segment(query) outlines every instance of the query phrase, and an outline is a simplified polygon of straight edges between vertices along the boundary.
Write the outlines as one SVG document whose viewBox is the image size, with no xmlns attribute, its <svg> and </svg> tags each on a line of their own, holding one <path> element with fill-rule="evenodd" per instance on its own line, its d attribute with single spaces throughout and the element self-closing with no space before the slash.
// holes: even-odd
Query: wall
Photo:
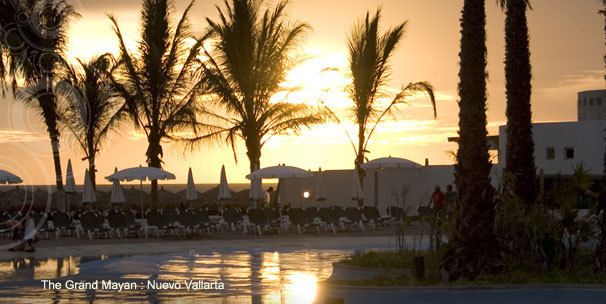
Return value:
<svg viewBox="0 0 606 304">
<path fill-rule="evenodd" d="M 558 174 L 569 175 L 573 173 L 576 165 L 583 163 L 585 167 L 593 174 L 601 174 L 602 170 L 604 150 L 606 144 L 604 140 L 604 131 L 606 128 L 606 121 L 593 120 L 595 121 L 562 122 L 552 123 L 541 123 L 533 124 L 533 139 L 535 143 L 535 150 L 534 154 L 537 170 L 543 169 L 545 175 L 554 175 Z M 500 139 L 499 152 L 499 167 L 502 171 L 506 164 L 505 155 L 507 138 L 506 129 L 506 125 L 499 128 Z M 567 147 L 573 147 L 575 152 L 574 159 L 565 159 L 564 150 Z M 553 147 L 555 150 L 555 158 L 551 160 L 547 160 L 546 147 Z"/>
<path fill-rule="evenodd" d="M 416 168 L 396 168 L 379 170 L 378 179 L 379 199 L 376 205 L 383 216 L 386 214 L 386 208 L 390 206 L 400 206 L 406 208 L 408 214 L 416 214 L 417 207 L 427 205 L 435 186 L 439 184 L 444 192 L 448 184 L 454 184 L 454 166 L 448 165 L 431 166 Z M 316 177 L 304 178 L 283 179 L 280 186 L 281 202 L 290 202 L 292 207 L 300 207 L 315 206 L 320 207 L 337 205 L 345 207 L 357 206 L 357 203 L 351 200 L 353 170 L 331 170 L 323 172 L 327 191 L 327 200 L 322 202 L 315 202 L 315 189 Z M 375 206 L 375 196 L 374 187 L 375 179 L 374 170 L 369 170 L 364 180 L 365 206 Z M 499 179 L 495 171 L 492 176 L 493 185 L 498 186 Z M 310 196 L 307 200 L 303 196 L 303 192 L 309 192 Z M 405 196 L 403 190 L 408 191 Z"/>
<path fill-rule="evenodd" d="M 606 120 L 606 90 L 594 90 L 590 91 L 578 92 L 577 111 L 578 121 L 589 120 Z"/>
</svg>

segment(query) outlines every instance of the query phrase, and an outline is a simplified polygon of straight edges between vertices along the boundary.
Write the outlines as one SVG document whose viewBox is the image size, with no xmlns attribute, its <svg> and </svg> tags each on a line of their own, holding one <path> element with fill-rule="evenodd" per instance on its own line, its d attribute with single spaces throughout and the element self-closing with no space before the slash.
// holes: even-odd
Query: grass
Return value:
<svg viewBox="0 0 606 304">
<path fill-rule="evenodd" d="M 331 281 L 332 284 L 356 286 L 470 286 L 503 285 L 519 285 L 530 284 L 534 285 L 547 284 L 606 284 L 606 274 L 593 274 L 593 252 L 588 251 L 580 253 L 575 268 L 563 270 L 557 269 L 545 270 L 529 265 L 519 265 L 509 260 L 508 267 L 503 274 L 488 276 L 481 276 L 473 281 L 460 280 L 455 282 L 443 283 L 439 280 L 439 262 L 443 252 L 425 252 L 421 253 L 388 251 L 382 252 L 371 251 L 364 253 L 357 253 L 342 262 L 347 265 L 353 266 L 379 268 L 414 269 L 414 256 L 424 255 L 426 263 L 426 276 L 421 280 L 405 276 L 394 278 L 384 278 L 367 280 Z"/>
</svg>

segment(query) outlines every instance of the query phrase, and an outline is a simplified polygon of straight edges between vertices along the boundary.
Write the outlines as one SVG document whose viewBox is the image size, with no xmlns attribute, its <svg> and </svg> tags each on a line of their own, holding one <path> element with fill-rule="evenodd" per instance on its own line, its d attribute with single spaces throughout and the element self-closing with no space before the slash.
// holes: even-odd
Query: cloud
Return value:
<svg viewBox="0 0 606 304">
<path fill-rule="evenodd" d="M 42 141 L 46 139 L 46 137 L 40 135 L 33 132 L 13 130 L 0 130 L 0 144 L 9 143 L 16 143 L 37 142 Z"/>
</svg>

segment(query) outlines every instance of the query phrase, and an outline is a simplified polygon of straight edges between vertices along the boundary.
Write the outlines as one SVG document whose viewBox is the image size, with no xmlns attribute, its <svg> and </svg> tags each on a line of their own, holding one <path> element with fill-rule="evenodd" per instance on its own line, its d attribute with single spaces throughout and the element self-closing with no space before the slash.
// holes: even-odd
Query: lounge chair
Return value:
<svg viewBox="0 0 606 304">
<path fill-rule="evenodd" d="M 195 222 L 199 230 L 205 229 L 210 237 L 211 233 L 211 229 L 213 226 L 211 223 L 208 213 L 206 209 L 195 209 L 197 210 L 192 210 L 194 214 Z"/>
<path fill-rule="evenodd" d="M 239 230 L 239 228 L 237 229 L 236 230 L 237 226 L 242 226 L 243 220 L 242 214 L 238 211 L 235 209 L 229 208 L 227 208 L 223 210 L 223 212 L 222 217 L 225 224 L 229 226 L 233 232 L 234 231 Z"/>
<path fill-rule="evenodd" d="M 104 233 L 107 237 L 112 238 L 112 229 L 103 226 L 103 217 L 93 212 L 85 212 L 81 217 L 80 222 L 81 220 L 81 225 L 84 232 L 88 235 L 89 239 L 93 239 L 93 238 L 97 232 L 100 238 Z"/>
<path fill-rule="evenodd" d="M 361 231 L 365 231 L 365 228 L 363 224 L 363 218 L 360 209 L 359 209 L 355 207 L 346 207 L 344 211 L 345 215 L 350 222 L 350 227 L 352 230 L 357 226 Z"/>
<path fill-rule="evenodd" d="M 380 214 L 377 208 L 373 206 L 366 206 L 362 208 L 361 212 L 364 218 L 363 223 L 367 224 L 374 228 L 382 224 Z"/>
<path fill-rule="evenodd" d="M 56 238 L 59 239 L 61 232 L 66 231 L 68 235 L 70 235 L 70 231 L 75 229 L 75 227 L 71 227 L 71 221 L 68 214 L 61 212 L 56 212 L 51 215 L 51 218 L 55 232 Z M 79 231 L 76 229 L 76 233 L 79 238 Z"/>
<path fill-rule="evenodd" d="M 339 215 L 334 207 L 324 207 L 319 209 L 319 216 L 322 221 L 328 226 L 330 227 L 334 234 L 337 232 L 337 225 L 341 226 L 341 223 Z"/>
<path fill-rule="evenodd" d="M 116 232 L 118 237 L 122 238 L 120 231 L 126 231 L 128 227 L 125 216 L 122 212 L 110 211 L 107 217 L 108 224 L 110 228 L 111 229 Z"/>
</svg>

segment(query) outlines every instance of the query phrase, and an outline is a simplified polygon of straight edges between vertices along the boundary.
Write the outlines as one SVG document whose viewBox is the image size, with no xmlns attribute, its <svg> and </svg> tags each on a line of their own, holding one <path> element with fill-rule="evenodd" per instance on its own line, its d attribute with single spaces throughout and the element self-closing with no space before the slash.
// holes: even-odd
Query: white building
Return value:
<svg viewBox="0 0 606 304">
<path fill-rule="evenodd" d="M 545 176 L 564 175 L 572 174 L 575 166 L 582 163 L 592 174 L 601 175 L 606 144 L 604 138 L 606 134 L 606 90 L 579 92 L 578 109 L 578 121 L 564 122 L 538 123 L 533 124 L 534 154 L 537 171 L 542 170 Z M 443 191 L 447 184 L 454 184 L 454 165 L 422 165 L 416 164 L 408 168 L 368 170 L 364 182 L 365 205 L 376 206 L 383 215 L 388 206 L 400 206 L 405 208 L 409 214 L 415 214 L 418 206 L 427 205 L 435 186 L 440 185 Z M 327 195 L 327 201 L 315 202 L 315 177 L 308 178 L 286 179 L 281 182 L 281 202 L 290 202 L 292 207 L 321 206 L 354 206 L 358 204 L 351 200 L 353 170 L 330 170 L 324 172 Z M 501 173 L 505 165 L 506 145 L 507 139 L 506 126 L 499 126 L 499 136 L 489 136 L 488 141 L 491 150 L 498 151 L 498 163 L 494 166 L 491 178 L 494 186 L 499 187 Z M 456 142 L 457 138 L 448 138 L 452 142 Z"/>
<path fill-rule="evenodd" d="M 581 164 L 593 174 L 598 175 L 602 173 L 603 167 L 603 160 L 606 144 L 606 90 L 592 90 L 578 93 L 577 110 L 578 121 L 564 122 L 534 123 L 532 129 L 533 134 L 535 166 L 547 176 L 560 174 L 569 175 L 574 172 L 574 167 Z M 506 145 L 507 139 L 506 126 L 499 126 L 498 152 L 499 158 L 498 165 L 500 173 L 506 165 Z"/>
</svg>

